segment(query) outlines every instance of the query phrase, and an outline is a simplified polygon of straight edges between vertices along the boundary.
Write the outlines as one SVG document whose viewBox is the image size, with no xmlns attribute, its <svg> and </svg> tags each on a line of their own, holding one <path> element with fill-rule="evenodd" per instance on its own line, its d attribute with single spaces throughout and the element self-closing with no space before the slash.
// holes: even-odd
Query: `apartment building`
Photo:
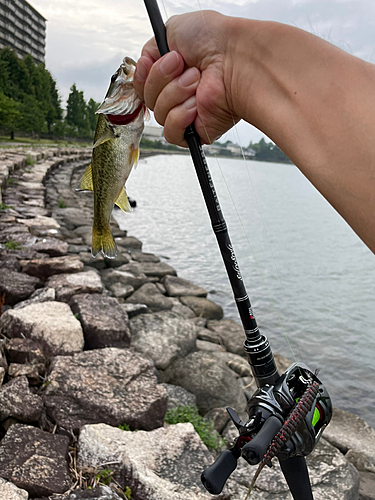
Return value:
<svg viewBox="0 0 375 500">
<path fill-rule="evenodd" d="M 22 57 L 27 54 L 31 55 L 37 63 L 44 63 L 45 53 L 46 19 L 40 14 L 25 0 L 0 0 L 0 49 L 7 46 L 15 50 L 20 57 Z"/>
</svg>

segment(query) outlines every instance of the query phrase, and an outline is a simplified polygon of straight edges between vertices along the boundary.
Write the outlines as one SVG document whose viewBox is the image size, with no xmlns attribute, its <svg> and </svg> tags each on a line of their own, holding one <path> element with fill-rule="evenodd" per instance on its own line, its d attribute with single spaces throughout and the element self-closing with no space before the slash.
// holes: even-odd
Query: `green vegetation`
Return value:
<svg viewBox="0 0 375 500">
<path fill-rule="evenodd" d="M 105 485 L 109 485 L 112 479 L 113 471 L 110 469 L 103 469 L 98 472 L 95 477 L 96 481 Z"/>
<path fill-rule="evenodd" d="M 146 149 L 154 149 L 170 151 L 177 151 L 181 152 L 183 150 L 182 149 L 175 145 L 167 145 L 163 144 L 158 141 L 153 141 L 148 139 L 142 138 L 140 143 L 140 147 Z"/>
<path fill-rule="evenodd" d="M 165 422 L 171 424 L 184 423 L 191 422 L 194 428 L 199 435 L 205 445 L 212 450 L 220 450 L 224 445 L 224 441 L 215 429 L 212 421 L 206 420 L 198 414 L 198 407 L 188 406 L 178 406 L 167 411 L 165 417 Z"/>
<path fill-rule="evenodd" d="M 14 208 L 12 206 L 8 205 L 7 205 L 3 202 L 1 202 L 0 205 L 0 210 L 10 209 Z"/>
<path fill-rule="evenodd" d="M 129 431 L 131 430 L 128 424 L 124 423 L 124 424 L 118 426 L 118 428 L 124 431 Z"/>
<path fill-rule="evenodd" d="M 67 204 L 65 202 L 63 198 L 59 198 L 58 201 L 58 208 L 67 208 Z"/>
<path fill-rule="evenodd" d="M 96 126 L 96 118 L 95 111 L 98 105 L 92 98 L 86 103 L 82 92 L 77 89 L 74 83 L 71 88 L 67 104 L 67 116 L 63 120 L 63 112 L 56 82 L 44 64 L 36 64 L 30 55 L 26 55 L 23 59 L 19 59 L 15 52 L 8 47 L 0 49 L 0 129 L 13 139 L 16 132 L 28 133 L 33 137 L 44 134 L 48 137 L 62 137 L 66 136 L 91 139 Z"/>
<path fill-rule="evenodd" d="M 129 500 L 131 500 L 131 489 L 127 486 L 126 486 L 124 491 L 123 492 L 124 496 Z"/>
<path fill-rule="evenodd" d="M 12 250 L 17 250 L 21 248 L 21 244 L 11 239 L 4 245 L 7 249 Z"/>
<path fill-rule="evenodd" d="M 260 161 L 264 161 L 282 163 L 292 163 L 291 161 L 280 148 L 271 142 L 267 143 L 263 137 L 258 143 L 252 143 L 251 141 L 248 147 L 256 151 L 256 155 L 254 159 Z"/>
</svg>

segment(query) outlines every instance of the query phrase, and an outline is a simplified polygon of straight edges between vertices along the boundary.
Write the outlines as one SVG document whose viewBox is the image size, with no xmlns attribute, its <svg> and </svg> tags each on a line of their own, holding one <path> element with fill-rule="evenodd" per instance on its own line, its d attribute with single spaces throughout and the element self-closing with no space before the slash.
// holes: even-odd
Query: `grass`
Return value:
<svg viewBox="0 0 375 500">
<path fill-rule="evenodd" d="M 187 406 L 178 406 L 167 411 L 165 417 L 165 422 L 169 424 L 185 423 L 189 422 L 193 425 L 195 430 L 198 434 L 205 445 L 212 450 L 221 450 L 224 446 L 224 441 L 215 429 L 212 421 L 206 420 L 201 416 L 199 415 L 198 408 L 189 405 Z"/>
<path fill-rule="evenodd" d="M 9 205 L 7 205 L 3 202 L 1 203 L 0 204 L 0 210 L 11 209 L 15 208 Z"/>
<path fill-rule="evenodd" d="M 20 243 L 15 241 L 11 239 L 6 243 L 4 245 L 7 249 L 12 250 L 17 250 L 21 248 L 21 247 Z"/>
<path fill-rule="evenodd" d="M 124 424 L 118 426 L 118 428 L 124 431 L 129 431 L 131 430 L 128 424 L 124 423 Z"/>
<path fill-rule="evenodd" d="M 67 208 L 67 204 L 65 202 L 63 198 L 59 198 L 58 201 L 58 208 Z"/>
</svg>

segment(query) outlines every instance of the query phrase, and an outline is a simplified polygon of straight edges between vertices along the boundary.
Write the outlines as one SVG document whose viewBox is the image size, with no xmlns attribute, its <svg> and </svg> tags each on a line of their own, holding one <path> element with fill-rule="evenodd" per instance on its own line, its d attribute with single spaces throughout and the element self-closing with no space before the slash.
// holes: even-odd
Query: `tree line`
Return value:
<svg viewBox="0 0 375 500">
<path fill-rule="evenodd" d="M 7 47 L 0 50 L 0 128 L 13 138 L 15 132 L 22 132 L 40 136 L 44 134 L 53 137 L 78 137 L 91 138 L 95 132 L 97 118 L 95 111 L 99 104 L 92 99 L 86 102 L 82 91 L 78 90 L 74 83 L 71 87 L 66 106 L 66 114 L 64 114 L 56 82 L 43 63 L 36 64 L 31 56 L 27 54 L 23 59 L 18 58 L 16 52 Z"/>
<path fill-rule="evenodd" d="M 280 163 L 292 163 L 288 157 L 278 146 L 271 142 L 266 142 L 263 137 L 258 143 L 254 143 L 250 142 L 248 148 L 253 149 L 256 153 L 254 160 L 273 162 Z"/>
</svg>

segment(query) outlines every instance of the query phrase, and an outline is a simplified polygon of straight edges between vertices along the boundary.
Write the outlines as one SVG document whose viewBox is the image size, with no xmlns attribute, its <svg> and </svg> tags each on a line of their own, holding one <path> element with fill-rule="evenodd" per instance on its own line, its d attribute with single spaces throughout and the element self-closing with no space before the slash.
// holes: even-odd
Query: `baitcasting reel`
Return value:
<svg viewBox="0 0 375 500">
<path fill-rule="evenodd" d="M 277 380 L 274 385 L 268 384 L 258 388 L 248 403 L 246 410 L 250 418 L 246 423 L 242 422 L 233 409 L 227 408 L 228 413 L 239 432 L 239 436 L 231 449 L 223 451 L 214 463 L 202 473 L 201 479 L 204 486 L 211 494 L 220 494 L 226 481 L 237 466 L 237 460 L 241 456 L 251 465 L 271 465 L 270 461 L 276 455 L 282 463 L 286 460 L 296 457 L 304 457 L 311 453 L 332 416 L 332 406 L 330 397 L 324 386 L 315 374 L 303 363 L 295 363 L 281 376 Z"/>
</svg>

